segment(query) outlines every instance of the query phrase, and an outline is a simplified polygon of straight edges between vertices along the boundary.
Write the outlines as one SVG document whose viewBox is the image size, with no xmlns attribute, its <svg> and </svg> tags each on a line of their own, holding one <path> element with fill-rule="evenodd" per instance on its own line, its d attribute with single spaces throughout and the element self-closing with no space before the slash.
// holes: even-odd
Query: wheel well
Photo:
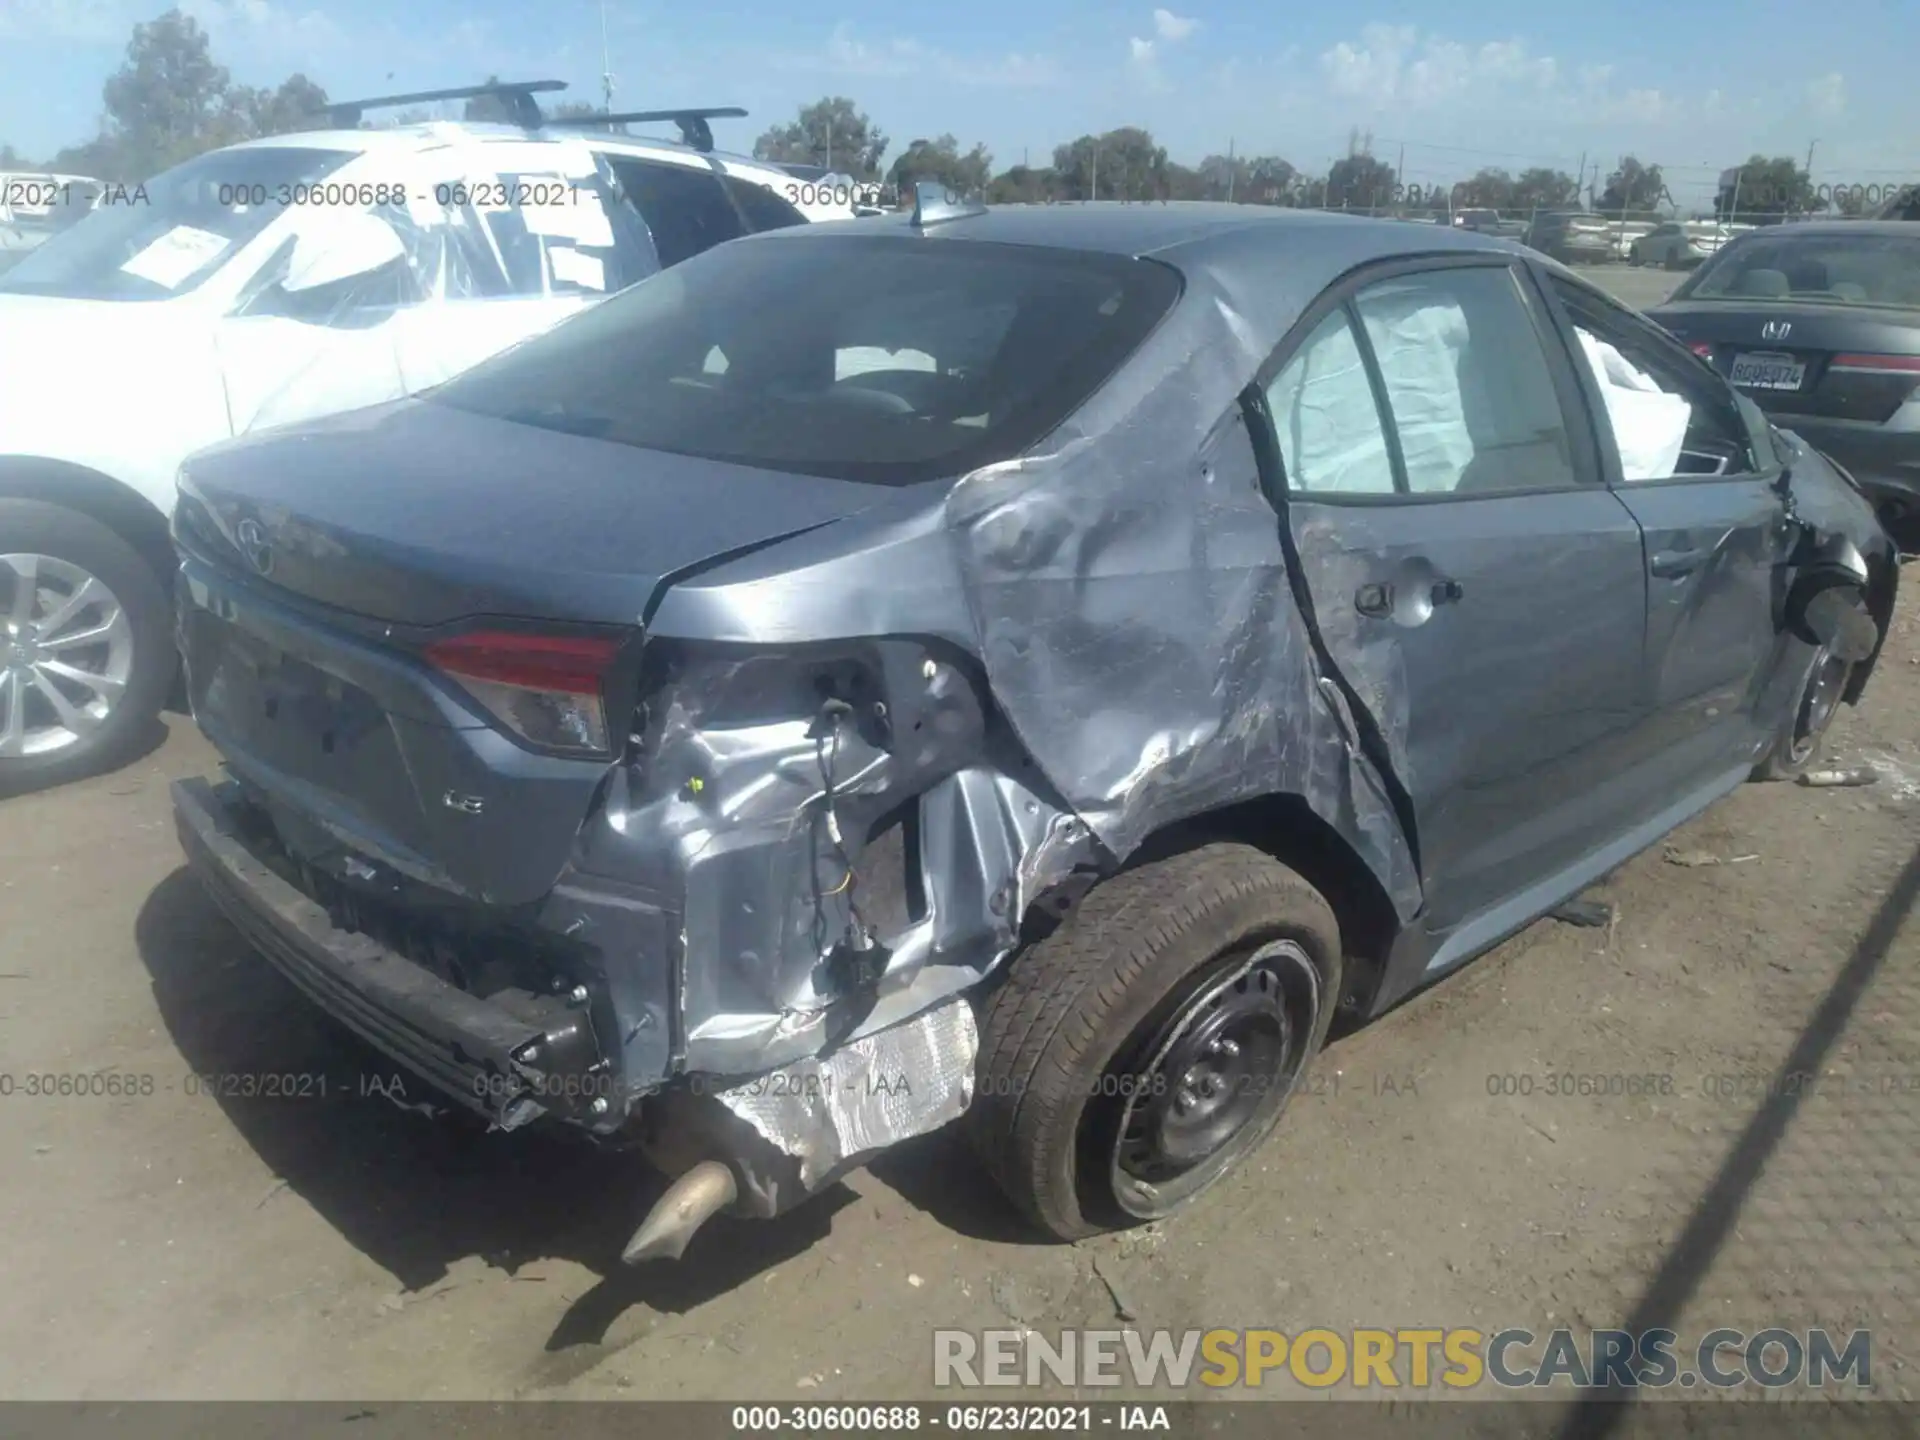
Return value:
<svg viewBox="0 0 1920 1440">
<path fill-rule="evenodd" d="M 1177 822 L 1151 835 L 1125 862 L 1129 867 L 1220 840 L 1249 844 L 1288 866 L 1319 891 L 1333 909 L 1339 925 L 1346 973 L 1342 1013 L 1364 1015 L 1378 986 L 1388 953 L 1401 925 L 1386 890 L 1348 842 L 1298 795 L 1278 794 L 1231 805 Z"/>
<path fill-rule="evenodd" d="M 164 589 L 170 589 L 175 560 L 167 519 L 155 506 L 127 485 L 86 467 L 49 459 L 0 456 L 0 498 L 33 499 L 83 513 L 108 527 L 152 565 Z"/>
</svg>

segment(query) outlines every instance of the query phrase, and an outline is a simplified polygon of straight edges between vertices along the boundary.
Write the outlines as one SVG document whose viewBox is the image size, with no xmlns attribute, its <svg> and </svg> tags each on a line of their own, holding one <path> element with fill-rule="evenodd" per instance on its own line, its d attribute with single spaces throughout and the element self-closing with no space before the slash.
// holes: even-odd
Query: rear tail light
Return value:
<svg viewBox="0 0 1920 1440">
<path fill-rule="evenodd" d="M 603 686 L 621 643 L 617 638 L 536 635 L 502 631 L 475 631 L 435 641 L 424 651 L 429 662 L 457 681 L 466 692 L 517 735 L 539 747 L 582 754 L 605 754 L 610 749 Z"/>
<path fill-rule="evenodd" d="M 1907 374 L 1920 380 L 1920 356 L 1861 354 L 1842 353 L 1834 356 L 1829 369 L 1860 373 Z"/>
<path fill-rule="evenodd" d="M 1711 343 L 1705 342 L 1695 342 L 1689 345 L 1689 349 L 1696 355 L 1704 359 L 1711 360 L 1713 353 L 1713 347 Z"/>
</svg>

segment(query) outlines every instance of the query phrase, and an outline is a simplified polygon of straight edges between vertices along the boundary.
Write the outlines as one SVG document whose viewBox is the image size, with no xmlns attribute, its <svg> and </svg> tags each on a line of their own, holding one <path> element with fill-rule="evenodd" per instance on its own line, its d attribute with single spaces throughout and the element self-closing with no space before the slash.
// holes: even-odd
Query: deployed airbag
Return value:
<svg viewBox="0 0 1920 1440">
<path fill-rule="evenodd" d="M 1691 405 L 1681 396 L 1664 391 L 1653 379 L 1631 364 L 1618 349 L 1576 326 L 1578 336 L 1603 395 L 1621 461 L 1623 479 L 1630 482 L 1672 476 L 1676 469 L 1691 418 Z"/>
</svg>

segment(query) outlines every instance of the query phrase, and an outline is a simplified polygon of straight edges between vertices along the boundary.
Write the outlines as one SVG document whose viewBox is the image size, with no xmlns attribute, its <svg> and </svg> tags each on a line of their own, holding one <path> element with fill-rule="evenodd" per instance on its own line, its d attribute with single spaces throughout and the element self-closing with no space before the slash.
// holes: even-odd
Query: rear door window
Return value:
<svg viewBox="0 0 1920 1440">
<path fill-rule="evenodd" d="M 644 220 L 663 268 L 674 266 L 744 232 L 741 218 L 714 171 L 705 165 L 685 165 L 641 160 L 624 156 L 607 157 L 625 193 Z"/>
<path fill-rule="evenodd" d="M 519 422 L 646 448 L 878 484 L 907 484 L 959 474 L 1020 453 L 1058 426 L 1116 371 L 1180 295 L 1178 273 L 1149 260 L 985 243 L 930 244 L 916 237 L 826 235 L 826 227 L 715 247 L 457 379 L 434 394 L 435 401 Z"/>
<path fill-rule="evenodd" d="M 1483 266 L 1439 270 L 1385 280 L 1360 291 L 1355 304 L 1378 364 L 1412 494 L 1565 489 L 1578 484 L 1565 421 L 1539 336 L 1509 269 Z"/>
<path fill-rule="evenodd" d="M 748 224 L 757 232 L 807 223 L 807 217 L 769 186 L 751 181 L 738 176 L 729 175 L 724 182 Z"/>
</svg>

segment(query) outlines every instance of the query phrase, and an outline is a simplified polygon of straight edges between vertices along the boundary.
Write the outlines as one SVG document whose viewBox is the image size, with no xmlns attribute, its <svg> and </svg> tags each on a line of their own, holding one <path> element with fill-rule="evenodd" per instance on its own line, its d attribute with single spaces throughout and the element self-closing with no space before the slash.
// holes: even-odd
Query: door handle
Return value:
<svg viewBox="0 0 1920 1440">
<path fill-rule="evenodd" d="M 1651 558 L 1649 567 L 1652 575 L 1659 578 L 1678 578 L 1689 574 L 1699 566 L 1703 557 L 1701 551 L 1689 549 L 1657 552 Z"/>
<path fill-rule="evenodd" d="M 1443 579 L 1434 583 L 1431 588 L 1431 601 L 1434 606 L 1461 601 L 1464 595 L 1464 588 L 1459 581 L 1448 579 Z"/>
</svg>

